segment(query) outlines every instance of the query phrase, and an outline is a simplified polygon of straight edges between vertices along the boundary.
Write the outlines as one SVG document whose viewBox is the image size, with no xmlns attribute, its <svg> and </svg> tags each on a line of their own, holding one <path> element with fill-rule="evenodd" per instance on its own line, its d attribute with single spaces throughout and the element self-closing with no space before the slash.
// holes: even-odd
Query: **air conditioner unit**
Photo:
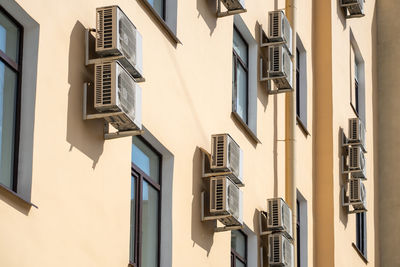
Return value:
<svg viewBox="0 0 400 267">
<path fill-rule="evenodd" d="M 366 208 L 366 190 L 364 185 L 361 180 L 362 179 L 350 179 L 349 182 L 349 201 L 353 208 L 357 210 L 365 210 Z"/>
<path fill-rule="evenodd" d="M 269 49 L 269 61 L 268 76 L 273 79 L 274 82 L 278 89 L 292 89 L 292 81 L 293 77 L 292 68 L 292 62 L 290 57 L 286 49 L 282 46 L 271 46 L 267 49 Z"/>
<path fill-rule="evenodd" d="M 267 228 L 271 231 L 282 231 L 288 238 L 292 239 L 292 211 L 286 203 L 282 198 L 273 198 L 267 200 L 267 204 L 268 208 L 267 212 L 268 216 Z"/>
<path fill-rule="evenodd" d="M 355 145 L 359 144 L 361 145 L 363 150 L 365 151 L 366 146 L 365 145 L 365 129 L 362 122 L 359 118 L 353 118 L 349 119 L 349 127 L 348 142 L 351 144 L 355 144 Z"/>
<path fill-rule="evenodd" d="M 228 11 L 238 10 L 242 10 L 245 9 L 245 0 L 222 0 L 222 2 Z"/>
<path fill-rule="evenodd" d="M 350 146 L 348 150 L 348 165 L 349 171 L 354 178 L 366 178 L 366 174 L 365 167 L 366 163 L 365 159 L 364 154 L 360 146 Z"/>
<path fill-rule="evenodd" d="M 231 180 L 239 186 L 243 186 L 244 185 L 242 164 L 243 160 L 243 152 L 239 146 L 232 138 L 229 134 L 216 134 L 211 136 L 211 170 L 214 171 L 233 172 L 228 175 Z"/>
<path fill-rule="evenodd" d="M 243 193 L 228 177 L 224 176 L 220 176 L 216 177 L 211 177 L 209 181 L 209 192 L 210 214 L 215 215 L 230 215 L 219 219 L 224 225 L 229 226 L 239 226 L 243 225 Z"/>
<path fill-rule="evenodd" d="M 285 15 L 283 11 L 273 11 L 269 12 L 269 23 L 268 40 L 271 42 L 284 42 L 290 54 L 292 54 L 292 29 L 288 20 Z"/>
<path fill-rule="evenodd" d="M 119 60 L 134 78 L 143 78 L 142 57 L 142 37 L 141 35 L 134 25 L 118 6 L 100 7 L 96 9 L 97 16 L 96 17 L 96 52 L 103 56 L 124 56 Z"/>
<path fill-rule="evenodd" d="M 269 249 L 268 248 L 269 260 L 269 266 L 288 266 L 292 267 L 293 265 L 294 250 L 293 245 L 282 233 L 277 233 L 269 235 L 268 239 L 268 243 Z"/>
<path fill-rule="evenodd" d="M 350 16 L 363 16 L 364 14 L 364 0 L 340 0 L 340 3 L 341 7 L 346 8 L 347 8 L 348 12 L 349 12 Z"/>
<path fill-rule="evenodd" d="M 113 127 L 120 131 L 138 129 L 142 129 L 141 116 L 141 89 L 129 73 L 116 61 L 95 64 L 94 85 L 95 83 L 94 98 L 94 108 L 100 112 L 116 112 L 117 114 L 105 118 Z"/>
</svg>

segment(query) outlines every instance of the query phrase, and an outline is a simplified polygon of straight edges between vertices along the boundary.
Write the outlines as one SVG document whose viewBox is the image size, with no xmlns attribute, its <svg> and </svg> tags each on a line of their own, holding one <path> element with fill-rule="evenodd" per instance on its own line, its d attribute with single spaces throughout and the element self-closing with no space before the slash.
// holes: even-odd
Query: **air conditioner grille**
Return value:
<svg viewBox="0 0 400 267">
<path fill-rule="evenodd" d="M 280 51 L 279 47 L 274 47 L 270 50 L 272 50 L 271 56 L 272 64 L 272 71 L 277 72 L 281 71 L 280 70 Z"/>
<path fill-rule="evenodd" d="M 106 9 L 101 9 L 97 10 L 97 17 L 98 15 L 97 24 L 96 34 L 97 36 L 97 47 L 100 48 L 110 48 L 112 47 L 113 23 L 113 14 L 112 8 L 108 8 Z"/>
<path fill-rule="evenodd" d="M 135 91 L 136 87 L 136 86 L 132 78 L 128 75 L 126 71 L 121 71 L 118 76 L 118 97 L 120 105 L 121 110 L 134 121 L 136 116 L 135 111 L 135 104 L 136 102 L 134 89 Z"/>
<path fill-rule="evenodd" d="M 237 186 L 232 183 L 228 181 L 228 204 L 230 213 L 232 214 L 234 218 L 239 218 L 240 209 L 240 205 L 239 200 L 240 199 L 239 194 L 239 190 Z"/>
<path fill-rule="evenodd" d="M 281 251 L 280 244 L 280 239 L 279 235 L 273 235 L 269 237 L 270 255 L 270 260 L 269 258 L 270 263 L 279 263 L 281 262 L 281 258 L 280 251 Z"/>
<path fill-rule="evenodd" d="M 225 166 L 225 136 L 221 135 L 213 137 L 214 139 L 213 146 L 214 144 L 214 150 L 213 161 L 214 161 L 213 165 L 217 167 L 222 168 Z"/>
<path fill-rule="evenodd" d="M 350 199 L 353 201 L 359 201 L 360 199 L 360 180 L 358 179 L 353 179 L 355 180 L 350 180 Z"/>
<path fill-rule="evenodd" d="M 272 200 L 270 201 L 269 202 L 269 209 L 270 213 L 271 213 L 269 217 L 270 223 L 271 226 L 274 227 L 279 226 L 279 213 L 280 215 L 278 200 Z"/>
<path fill-rule="evenodd" d="M 97 80 L 95 91 L 96 89 L 96 104 L 108 105 L 111 104 L 112 96 L 112 90 L 111 63 L 105 63 L 107 64 L 96 65 L 96 82 Z"/>
<path fill-rule="evenodd" d="M 126 16 L 121 12 L 121 15 L 119 19 L 119 37 L 120 45 L 122 52 L 122 54 L 128 58 L 128 60 L 132 62 L 133 66 L 136 66 L 137 62 L 136 61 L 136 38 L 135 29 L 132 24 Z"/>
<path fill-rule="evenodd" d="M 210 190 L 211 198 L 211 210 L 215 212 L 222 211 L 226 210 L 225 209 L 225 204 L 224 206 L 226 194 L 225 196 L 225 185 L 224 183 L 226 181 L 223 179 L 211 179 L 211 192 Z"/>
<path fill-rule="evenodd" d="M 240 149 L 238 145 L 232 140 L 231 139 L 228 143 L 228 150 L 229 160 L 229 164 L 232 170 L 236 177 L 239 177 L 240 161 Z"/>
</svg>

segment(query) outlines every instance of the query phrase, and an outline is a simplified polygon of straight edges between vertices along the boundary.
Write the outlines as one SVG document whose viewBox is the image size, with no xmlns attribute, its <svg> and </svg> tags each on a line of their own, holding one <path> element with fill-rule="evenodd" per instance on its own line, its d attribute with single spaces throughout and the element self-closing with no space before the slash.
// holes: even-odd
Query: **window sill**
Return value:
<svg viewBox="0 0 400 267">
<path fill-rule="evenodd" d="M 147 0 L 136 0 L 139 2 L 143 5 L 144 5 L 147 10 L 152 14 L 152 17 L 156 19 L 164 30 L 165 30 L 168 36 L 177 44 L 182 44 L 175 34 L 166 23 L 160 16 L 153 7 L 149 4 Z"/>
<path fill-rule="evenodd" d="M 296 115 L 297 126 L 298 124 L 300 128 L 306 137 L 309 136 L 310 136 L 310 134 L 306 127 L 301 120 L 299 116 Z"/>
<path fill-rule="evenodd" d="M 260 143 L 261 145 L 261 142 L 257 137 L 256 135 L 242 119 L 239 114 L 233 111 L 232 110 L 232 115 L 235 119 L 235 120 L 239 122 L 240 124 L 248 134 L 255 143 Z"/>
<path fill-rule="evenodd" d="M 4 191 L 7 196 L 7 197 L 11 199 L 14 198 L 18 200 L 23 202 L 25 205 L 32 206 L 38 209 L 38 206 L 28 201 L 23 198 L 18 194 L 7 187 L 1 184 L 0 185 L 0 191 Z"/>
<path fill-rule="evenodd" d="M 354 248 L 363 261 L 367 264 L 368 264 L 368 261 L 366 257 L 358 248 L 356 244 L 352 243 L 353 248 Z"/>
</svg>

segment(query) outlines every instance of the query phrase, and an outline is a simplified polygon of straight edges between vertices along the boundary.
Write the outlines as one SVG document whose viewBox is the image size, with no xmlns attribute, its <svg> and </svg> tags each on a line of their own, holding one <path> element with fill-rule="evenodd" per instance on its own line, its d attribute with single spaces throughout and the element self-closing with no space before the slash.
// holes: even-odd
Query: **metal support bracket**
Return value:
<svg viewBox="0 0 400 267">
<path fill-rule="evenodd" d="M 247 12 L 247 9 L 227 10 L 229 11 L 222 12 L 221 9 L 221 0 L 217 0 L 217 17 L 219 17 L 219 18 L 228 16 L 242 13 Z"/>
<path fill-rule="evenodd" d="M 264 231 L 263 226 L 263 221 L 267 220 L 268 216 L 267 212 L 263 211 L 260 211 L 259 214 L 259 230 L 260 236 L 264 236 L 268 235 L 272 233 L 272 231 Z"/>
<path fill-rule="evenodd" d="M 83 120 L 102 119 L 123 114 L 123 112 L 98 112 L 94 111 L 94 112 L 89 114 L 88 111 L 88 86 L 93 84 L 91 83 L 84 83 L 83 87 L 83 91 L 82 116 Z M 121 137 L 123 137 L 139 135 L 143 134 L 143 130 L 138 129 L 134 129 L 125 131 L 110 132 L 109 129 L 109 125 L 107 121 L 105 121 L 104 125 L 104 129 L 103 131 L 105 140 L 113 139 Z"/>
</svg>

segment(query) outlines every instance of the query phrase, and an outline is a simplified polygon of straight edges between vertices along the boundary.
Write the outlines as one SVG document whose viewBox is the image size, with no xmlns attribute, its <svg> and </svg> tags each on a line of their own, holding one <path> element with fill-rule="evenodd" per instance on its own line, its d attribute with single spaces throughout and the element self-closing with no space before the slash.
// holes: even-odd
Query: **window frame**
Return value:
<svg viewBox="0 0 400 267">
<path fill-rule="evenodd" d="M 367 224 L 366 216 L 366 212 L 362 212 L 360 213 L 356 213 L 356 246 L 359 251 L 364 257 L 366 260 L 367 256 L 367 231 L 366 226 L 367 228 L 366 222 Z"/>
<path fill-rule="evenodd" d="M 300 267 L 301 265 L 301 232 L 300 215 L 301 213 L 300 202 L 297 198 L 296 201 L 297 214 L 296 219 L 296 229 L 297 233 L 296 237 L 297 237 L 296 241 L 297 257 L 297 267 Z"/>
<path fill-rule="evenodd" d="M 129 265 L 133 267 L 141 267 L 142 237 L 142 216 L 143 202 L 142 198 L 143 194 L 143 181 L 147 182 L 153 189 L 157 190 L 159 194 L 158 201 L 158 213 L 157 246 L 158 250 L 157 257 L 157 266 L 159 267 L 161 263 L 161 228 L 162 194 L 162 161 L 163 157 L 154 147 L 141 136 L 137 136 L 148 148 L 156 154 L 159 160 L 158 165 L 159 184 L 155 181 L 135 164 L 131 160 L 131 178 L 134 177 L 135 181 L 135 237 L 134 244 L 135 242 L 134 255 L 134 262 L 129 260 Z M 129 250 L 133 249 L 130 246 Z"/>
<path fill-rule="evenodd" d="M 245 258 L 241 257 L 231 246 L 231 267 L 236 267 L 236 263 L 235 259 L 237 259 L 242 263 L 243 263 L 245 267 L 247 267 L 247 265 L 248 259 L 247 261 L 248 253 L 248 237 L 246 233 L 240 229 L 236 231 L 240 232 L 245 238 Z"/>
<path fill-rule="evenodd" d="M 16 73 L 17 77 L 16 93 L 15 114 L 14 136 L 13 153 L 13 167 L 12 184 L 10 188 L 5 185 L 0 184 L 18 194 L 18 173 L 19 163 L 18 165 L 19 157 L 20 129 L 21 117 L 21 104 L 22 82 L 23 51 L 24 33 L 24 27 L 6 10 L 0 4 L 0 13 L 2 13 L 18 28 L 19 32 L 18 41 L 19 39 L 18 50 L 18 62 L 14 61 L 6 55 L 6 53 L 0 50 L 0 61 L 2 62 L 13 71 Z"/>
<path fill-rule="evenodd" d="M 296 62 L 296 86 L 295 90 L 296 96 L 296 118 L 297 124 L 303 132 L 306 137 L 311 134 L 308 130 L 308 95 L 307 66 L 307 52 L 299 36 L 300 35 L 296 35 L 296 44 L 297 44 L 295 52 Z"/>
<path fill-rule="evenodd" d="M 249 123 L 249 70 L 248 66 L 249 56 L 249 46 L 246 40 L 235 24 L 233 27 L 233 31 L 237 33 L 238 35 L 242 40 L 246 46 L 246 52 L 247 62 L 244 62 L 244 61 L 238 54 L 232 46 L 233 56 L 232 68 L 233 66 L 234 68 L 234 76 L 232 77 L 233 81 L 233 85 L 232 87 L 233 91 L 232 96 L 233 94 L 233 100 L 232 98 L 233 105 L 232 107 L 234 112 L 241 118 L 246 125 L 250 124 Z M 245 87 L 246 93 L 246 118 L 242 118 L 238 113 L 237 111 L 238 89 L 237 80 L 237 76 L 238 62 L 245 71 L 246 75 L 246 89 Z"/>
</svg>

